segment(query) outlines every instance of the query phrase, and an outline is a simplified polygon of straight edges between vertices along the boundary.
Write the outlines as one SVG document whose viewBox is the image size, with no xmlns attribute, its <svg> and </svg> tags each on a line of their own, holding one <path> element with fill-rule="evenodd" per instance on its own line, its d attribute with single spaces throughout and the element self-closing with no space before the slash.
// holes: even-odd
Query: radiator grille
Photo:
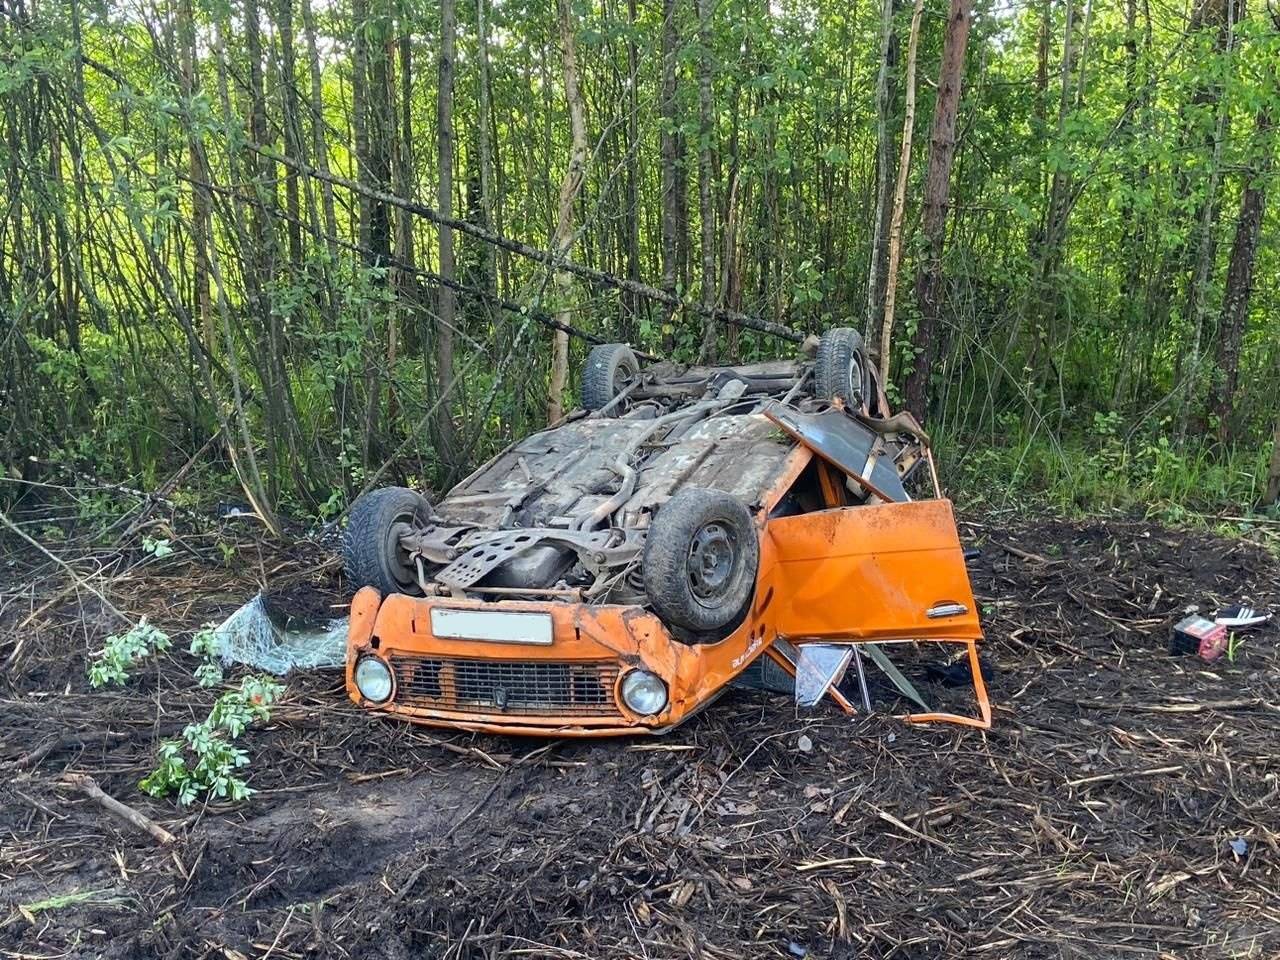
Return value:
<svg viewBox="0 0 1280 960">
<path fill-rule="evenodd" d="M 397 681 L 397 701 L 411 707 L 443 709 L 456 712 L 501 713 L 516 716 L 566 715 L 581 716 L 618 716 L 613 693 L 619 666 L 614 662 L 564 663 L 559 662 L 474 660 L 415 656 L 398 656 L 392 661 Z"/>
</svg>

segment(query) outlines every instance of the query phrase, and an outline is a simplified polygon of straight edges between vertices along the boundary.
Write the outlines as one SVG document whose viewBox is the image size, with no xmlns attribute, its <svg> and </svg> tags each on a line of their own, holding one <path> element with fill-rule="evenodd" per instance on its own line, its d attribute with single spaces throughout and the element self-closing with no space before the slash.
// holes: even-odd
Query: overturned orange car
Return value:
<svg viewBox="0 0 1280 960">
<path fill-rule="evenodd" d="M 626 344 L 593 347 L 581 375 L 581 408 L 557 424 L 519 441 L 466 478 L 436 505 L 406 488 L 384 488 L 364 495 L 353 504 L 343 544 L 348 578 L 359 588 L 352 603 L 345 671 L 349 696 L 363 707 L 432 725 L 511 734 L 583 736 L 666 732 L 716 700 L 735 680 L 768 674 L 788 680 L 809 705 L 824 695 L 849 712 L 873 709 L 864 655 L 907 718 L 990 726 L 990 712 L 976 649 L 982 634 L 949 501 L 940 498 L 927 436 L 907 413 L 892 415 L 855 331 L 837 327 L 792 360 L 721 368 L 642 363 Z M 961 674 L 973 705 L 967 713 L 932 707 L 887 652 L 902 650 L 913 663 L 925 648 L 948 653 L 947 675 Z"/>
</svg>

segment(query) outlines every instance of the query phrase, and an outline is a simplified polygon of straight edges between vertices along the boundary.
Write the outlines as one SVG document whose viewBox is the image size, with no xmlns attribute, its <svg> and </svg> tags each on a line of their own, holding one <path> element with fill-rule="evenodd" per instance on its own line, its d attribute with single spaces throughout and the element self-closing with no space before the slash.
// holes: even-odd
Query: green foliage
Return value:
<svg viewBox="0 0 1280 960">
<path fill-rule="evenodd" d="M 206 720 L 186 726 L 180 740 L 170 740 L 161 744 L 157 756 L 158 766 L 139 783 L 140 789 L 153 796 L 175 795 L 180 805 L 187 806 L 203 795 L 211 799 L 241 801 L 250 797 L 253 791 L 240 773 L 250 762 L 249 753 L 233 744 L 252 723 L 269 721 L 271 707 L 284 692 L 283 685 L 265 676 L 247 676 L 242 681 L 240 687 L 220 695 Z"/>
<path fill-rule="evenodd" d="M 94 689 L 109 685 L 121 685 L 129 679 L 129 672 L 137 662 L 156 653 L 170 648 L 171 642 L 166 634 L 146 621 L 145 617 L 127 632 L 110 636 L 106 639 L 103 649 L 94 655 L 88 671 L 88 677 L 91 685 Z"/>
<path fill-rule="evenodd" d="M 143 552 L 158 559 L 162 559 L 171 555 L 174 551 L 168 539 L 156 539 L 149 537 L 144 537 L 143 542 Z"/>
<path fill-rule="evenodd" d="M 220 652 L 216 631 L 213 624 L 207 624 L 193 635 L 189 648 L 190 653 L 201 658 L 201 662 L 193 672 L 199 686 L 208 688 L 219 685 L 224 680 L 224 674 L 219 662 Z"/>
<path fill-rule="evenodd" d="M 261 7 L 263 101 L 255 104 L 244 8 L 199 0 L 160 17 L 119 4 L 37 4 L 0 34 L 0 257 L 7 268 L 0 290 L 0 466 L 15 470 L 31 456 L 150 490 L 203 450 L 187 480 L 211 498 L 239 489 L 253 471 L 271 509 L 329 520 L 376 469 L 445 481 L 543 422 L 551 335 L 524 313 L 462 291 L 452 331 L 457 385 L 448 407 L 468 445 L 458 464 L 442 464 L 430 414 L 441 397 L 437 287 L 362 249 L 381 230 L 392 253 L 436 270 L 439 231 L 425 220 L 266 160 L 248 145 L 264 129 L 269 151 L 296 152 L 379 190 L 433 196 L 436 74 L 412 70 L 404 116 L 393 86 L 351 83 L 357 35 L 366 39 L 369 74 L 400 75 L 383 38 L 406 37 L 414 63 L 433 63 L 439 52 L 438 10 L 429 4 L 390 5 L 360 20 L 350 0 L 316 6 L 319 98 L 295 6 L 294 98 L 285 91 L 280 4 Z M 942 352 L 927 426 L 988 445 L 987 469 L 1064 502 L 1107 503 L 1146 493 L 1171 506 L 1257 492 L 1280 394 L 1280 287 L 1280 203 L 1266 203 L 1232 417 L 1213 422 L 1228 265 L 1244 185 L 1276 155 L 1280 35 L 1264 4 L 1240 5 L 1230 50 L 1213 18 L 1152 17 L 1130 28 L 1124 5 L 1094 5 L 1074 18 L 1070 70 L 1062 5 L 977 6 L 967 54 L 945 236 Z M 878 142 L 879 5 L 830 0 L 723 1 L 701 32 L 693 4 L 572 4 L 592 155 L 575 209 L 575 261 L 674 288 L 686 304 L 701 303 L 700 150 L 710 151 L 714 296 L 726 305 L 811 332 L 865 314 Z M 481 170 L 476 118 L 482 83 L 477 30 L 461 29 L 455 61 L 455 215 L 539 247 L 553 228 L 571 139 L 555 4 L 514 1 L 488 5 L 492 166 Z M 454 232 L 459 279 L 520 304 L 569 308 L 575 326 L 686 362 L 698 357 L 702 321 L 692 309 L 669 311 L 582 283 L 554 291 L 546 267 Z M 915 280 L 927 253 L 918 239 L 944 21 L 932 7 L 920 35 L 918 93 L 889 394 L 896 400 L 918 357 Z M 753 362 L 791 351 L 764 336 L 721 329 L 720 358 Z M 676 31 L 674 118 L 663 115 L 664 10 Z M 385 112 L 396 119 L 355 158 L 348 121 Z M 894 163 L 902 123 L 903 51 L 890 73 L 898 90 L 886 123 Z M 120 513 L 119 497 L 84 492 L 80 513 L 97 524 Z M 1094 415 L 1161 419 L 1134 435 L 1108 436 Z M 1055 181 L 1070 209 L 1056 246 L 1045 241 Z M 704 132 L 699 100 L 703 59 L 710 59 L 711 129 Z M 676 177 L 678 237 L 665 238 L 660 216 Z M 659 149 L 668 130 L 679 133 L 674 171 Z M 190 36 L 195 75 L 183 76 L 183 37 Z M 1202 290 L 1194 282 L 1201 249 L 1211 256 Z M 896 26 L 902 47 L 911 6 L 902 4 Z M 142 548 L 159 559 L 173 546 L 157 539 Z M 1258 181 L 1274 193 L 1274 169 Z"/>
<path fill-rule="evenodd" d="M 1240 513 L 1259 499 L 1265 466 L 1257 454 L 1212 455 L 1197 443 L 1177 447 L 1169 437 L 1167 422 L 1145 433 L 1128 438 L 1123 419 L 1113 414 L 1095 414 L 1091 430 L 1052 438 L 1043 430 L 1027 431 L 1020 418 L 1005 417 L 1000 436 L 976 448 L 962 447 L 954 437 L 941 438 L 943 472 L 959 483 L 967 498 L 999 504 L 1045 502 L 1064 511 L 1089 513 L 1118 509 L 1135 509 L 1170 522 L 1183 522 L 1196 514 L 1227 510 Z"/>
</svg>

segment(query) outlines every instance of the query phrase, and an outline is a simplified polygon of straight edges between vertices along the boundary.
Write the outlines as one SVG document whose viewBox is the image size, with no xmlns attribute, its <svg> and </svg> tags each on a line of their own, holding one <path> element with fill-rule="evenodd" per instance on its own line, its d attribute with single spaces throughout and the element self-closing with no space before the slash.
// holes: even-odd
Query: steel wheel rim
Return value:
<svg viewBox="0 0 1280 960">
<path fill-rule="evenodd" d="M 716 608 L 731 588 L 739 562 L 739 553 L 736 540 L 731 529 L 720 521 L 709 521 L 698 529 L 692 538 L 686 563 L 686 573 L 693 598 L 701 605 L 708 608 Z"/>
<path fill-rule="evenodd" d="M 401 586 L 412 586 L 417 584 L 416 572 L 408 551 L 402 545 L 402 537 L 413 531 L 412 514 L 402 514 L 397 516 L 388 529 L 384 546 L 384 555 L 392 560 L 391 574 Z"/>
<path fill-rule="evenodd" d="M 856 350 L 850 357 L 848 374 L 851 394 L 849 398 L 850 402 L 855 405 L 862 405 L 864 389 L 864 372 L 860 358 Z"/>
</svg>

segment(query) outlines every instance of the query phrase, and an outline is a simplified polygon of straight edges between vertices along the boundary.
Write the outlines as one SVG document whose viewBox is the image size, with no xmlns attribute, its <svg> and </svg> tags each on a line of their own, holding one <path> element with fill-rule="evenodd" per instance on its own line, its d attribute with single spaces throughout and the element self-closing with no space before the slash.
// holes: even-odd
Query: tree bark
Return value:
<svg viewBox="0 0 1280 960">
<path fill-rule="evenodd" d="M 572 0 L 558 0 L 557 5 L 563 61 L 565 94 L 571 122 L 571 157 L 560 190 L 557 225 L 552 242 L 553 253 L 566 258 L 571 252 L 574 238 L 573 209 L 584 180 L 588 155 L 585 127 L 585 110 L 579 86 L 575 33 L 576 23 L 571 7 Z M 553 335 L 553 352 L 547 411 L 548 422 L 556 422 L 563 414 L 563 398 L 568 372 L 568 334 L 562 329 L 556 329 Z M 572 293 L 572 276 L 562 269 L 555 274 L 559 303 L 556 319 L 564 325 L 573 320 L 568 300 Z"/>
<path fill-rule="evenodd" d="M 663 0 L 662 7 L 663 20 L 661 44 L 661 85 L 659 105 L 660 123 L 660 163 L 661 167 L 660 234 L 662 276 L 662 289 L 673 298 L 684 292 L 678 291 L 679 235 L 680 228 L 678 180 L 679 176 L 679 148 L 677 130 L 678 119 L 676 110 L 678 29 L 676 0 Z M 667 310 L 663 340 L 664 348 L 669 351 L 674 345 L 673 327 L 676 320 L 675 308 Z"/>
<path fill-rule="evenodd" d="M 1268 477 L 1263 499 L 1263 505 L 1272 505 L 1280 503 L 1280 413 L 1278 413 L 1273 433 L 1272 444 L 1272 453 L 1268 473 Z"/>
<path fill-rule="evenodd" d="M 716 234 L 715 211 L 712 196 L 714 185 L 713 153 L 714 123 L 712 92 L 711 22 L 713 7 L 713 0 L 696 0 L 699 29 L 699 143 L 698 147 L 699 169 L 699 210 L 701 234 L 701 301 L 708 310 L 704 315 L 703 334 L 699 358 L 699 363 L 714 363 L 717 350 L 717 328 L 712 310 L 717 301 L 716 278 Z"/>
<path fill-rule="evenodd" d="M 206 188 L 200 185 L 207 183 L 200 143 L 193 132 L 188 138 L 188 172 L 192 180 L 191 191 L 192 214 L 191 229 L 194 252 L 194 274 L 196 309 L 206 349 L 213 350 L 216 342 L 213 326 L 208 264 L 209 204 Z M 196 42 L 194 22 L 191 0 L 182 0 L 178 9 L 179 39 L 181 55 L 182 94 L 188 98 L 194 97 L 197 89 L 195 68 Z"/>
<path fill-rule="evenodd" d="M 310 83 L 310 98 L 313 162 L 317 169 L 327 175 L 329 171 L 328 153 L 323 110 L 322 76 L 317 42 L 315 21 L 309 0 L 299 0 L 307 51 Z M 337 258 L 337 226 L 333 184 L 325 179 L 320 179 L 320 186 L 327 243 L 332 260 Z"/>
<path fill-rule="evenodd" d="M 351 114 L 358 181 L 372 189 L 380 189 L 369 180 L 369 104 L 367 92 L 368 60 L 368 44 L 367 35 L 369 16 L 368 0 L 352 0 L 353 37 L 351 76 Z M 357 197 L 358 211 L 356 230 L 357 242 L 362 248 L 371 249 L 372 209 L 376 202 L 368 193 L 362 193 Z"/>
<path fill-rule="evenodd" d="M 492 134 L 493 113 L 490 64 L 488 51 L 489 41 L 487 13 L 489 0 L 477 0 L 477 35 L 479 78 L 479 115 L 477 119 L 477 138 L 481 200 L 481 208 L 485 227 L 491 230 L 494 226 L 494 196 Z M 484 273 L 488 284 L 497 284 L 497 248 L 487 244 L 483 246 L 485 262 Z M 406 102 L 406 120 L 408 115 L 408 106 Z"/>
<path fill-rule="evenodd" d="M 890 118 L 893 105 L 898 44 L 896 33 L 893 28 L 898 0 L 882 0 L 880 57 L 875 96 L 877 134 L 875 214 L 870 252 L 865 323 L 868 342 L 872 341 L 882 330 L 884 314 L 888 249 L 887 231 L 893 198 L 891 172 L 893 146 Z M 877 339 L 871 346 L 878 354 L 880 345 Z M 888 365 L 881 363 L 882 381 Z"/>
<path fill-rule="evenodd" d="M 919 420 L 924 418 L 934 357 L 936 352 L 942 293 L 942 260 L 950 186 L 950 177 L 955 148 L 955 129 L 962 84 L 967 43 L 972 17 L 972 0 L 951 0 L 942 52 L 932 131 L 929 163 L 924 189 L 922 226 L 926 247 L 925 255 L 917 273 L 916 293 L 921 315 L 914 341 L 917 356 L 905 389 L 907 407 Z"/>
<path fill-rule="evenodd" d="M 896 307 L 896 293 L 902 245 L 902 228 L 913 138 L 916 92 L 916 62 L 920 25 L 923 9 L 923 0 L 915 0 L 909 33 L 906 69 L 904 116 L 900 152 L 888 240 L 884 306 L 879 333 L 879 370 L 881 383 L 887 385 L 890 365 L 892 336 Z"/>
<path fill-rule="evenodd" d="M 1231 435 L 1231 423 L 1238 384 L 1239 361 L 1253 285 L 1254 271 L 1266 199 L 1266 183 L 1272 163 L 1272 151 L 1264 146 L 1263 157 L 1247 172 L 1242 194 L 1241 205 L 1226 278 L 1226 285 L 1220 322 L 1217 361 L 1220 379 L 1216 380 L 1211 409 L 1216 416 L 1219 441 L 1226 441 Z M 1274 123 L 1268 109 L 1264 108 L 1257 114 L 1256 127 L 1260 140 L 1266 145 Z"/>
<path fill-rule="evenodd" d="M 438 174 L 438 206 L 442 215 L 451 219 L 453 210 L 453 87 L 455 52 L 456 18 L 455 0 L 441 0 L 441 44 L 438 65 L 437 128 Z M 456 316 L 456 294 L 446 283 L 437 287 L 436 352 L 436 377 L 439 402 L 434 421 L 435 441 L 442 461 L 452 467 L 458 445 L 449 399 L 454 386 L 454 328 Z M 439 273 L 450 281 L 456 278 L 452 228 L 446 224 L 439 224 Z"/>
<path fill-rule="evenodd" d="M 281 113 L 285 155 L 295 158 L 302 157 L 301 130 L 298 118 L 298 99 L 296 81 L 296 58 L 293 16 L 293 0 L 278 0 L 276 14 L 280 44 Z M 290 262 L 293 269 L 301 269 L 303 260 L 298 173 L 287 169 L 285 176 L 286 210 L 290 218 L 287 225 L 287 232 Z"/>
<path fill-rule="evenodd" d="M 639 121 L 639 56 L 635 35 L 637 14 L 636 0 L 627 0 L 627 9 L 629 32 L 627 42 L 628 111 L 627 120 L 627 152 L 624 168 L 624 228 L 626 236 L 626 277 L 631 280 L 640 280 L 639 191 L 639 166 L 640 144 Z M 633 294 L 623 294 L 626 315 L 624 339 L 636 337 L 639 327 L 641 299 Z"/>
</svg>

